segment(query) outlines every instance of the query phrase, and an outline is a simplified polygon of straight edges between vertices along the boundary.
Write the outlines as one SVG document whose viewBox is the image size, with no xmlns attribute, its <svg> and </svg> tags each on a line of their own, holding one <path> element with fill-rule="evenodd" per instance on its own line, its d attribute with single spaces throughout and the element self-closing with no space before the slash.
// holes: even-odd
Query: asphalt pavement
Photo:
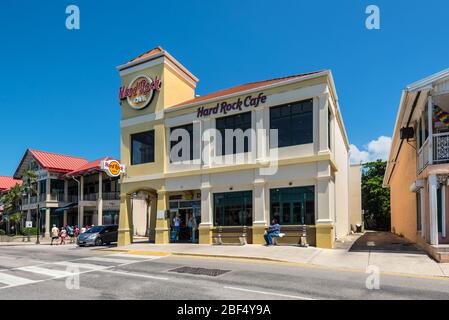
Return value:
<svg viewBox="0 0 449 320">
<path fill-rule="evenodd" d="M 140 255 L 100 251 L 95 248 L 79 248 L 73 245 L 64 246 L 34 246 L 0 247 L 0 300 L 42 299 L 59 300 L 81 300 L 156 299 L 167 300 L 227 299 L 238 300 L 259 299 L 266 300 L 355 299 L 360 300 L 383 299 L 447 299 L 449 295 L 449 278 L 439 277 L 416 277 L 382 274 L 378 274 L 373 269 L 368 273 L 313 266 L 299 266 L 294 264 L 252 260 L 164 255 Z"/>
</svg>

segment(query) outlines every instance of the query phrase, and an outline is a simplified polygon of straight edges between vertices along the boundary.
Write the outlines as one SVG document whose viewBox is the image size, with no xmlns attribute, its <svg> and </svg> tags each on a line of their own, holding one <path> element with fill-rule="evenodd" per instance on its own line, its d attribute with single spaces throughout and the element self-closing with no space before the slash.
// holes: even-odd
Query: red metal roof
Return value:
<svg viewBox="0 0 449 320">
<path fill-rule="evenodd" d="M 98 171 L 100 170 L 101 163 L 102 161 L 113 160 L 113 158 L 107 157 L 99 159 L 87 163 L 76 169 L 66 174 L 68 176 L 78 176 L 83 175 L 87 173 Z"/>
<path fill-rule="evenodd" d="M 292 79 L 299 78 L 319 73 L 324 71 L 317 71 L 303 74 L 299 74 L 285 77 L 272 79 L 261 81 L 244 84 L 212 93 L 192 99 L 170 107 L 168 108 L 174 108 L 181 107 L 186 105 L 220 97 L 257 88 L 290 80 Z"/>
<path fill-rule="evenodd" d="M 154 48 L 139 56 L 133 59 L 128 62 L 129 63 L 144 59 L 148 57 L 156 54 L 159 53 L 163 52 L 163 50 L 162 48 L 158 46 L 159 47 Z"/>
<path fill-rule="evenodd" d="M 17 185 L 18 184 L 22 184 L 22 181 L 20 180 L 14 179 L 13 177 L 5 176 L 0 176 L 0 192 L 4 192 Z"/>
<path fill-rule="evenodd" d="M 89 162 L 85 158 L 70 156 L 59 154 L 34 150 L 29 150 L 31 153 L 43 168 L 48 170 L 60 172 L 69 172 L 74 170 L 88 163 Z"/>
</svg>

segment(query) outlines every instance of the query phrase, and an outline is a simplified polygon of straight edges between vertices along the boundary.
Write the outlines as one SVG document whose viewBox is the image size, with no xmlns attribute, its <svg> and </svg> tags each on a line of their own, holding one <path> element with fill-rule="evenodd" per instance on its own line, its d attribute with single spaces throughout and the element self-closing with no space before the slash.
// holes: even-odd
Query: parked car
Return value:
<svg viewBox="0 0 449 320">
<path fill-rule="evenodd" d="M 109 244 L 113 242 L 117 242 L 118 236 L 118 225 L 106 225 L 104 226 L 95 226 L 85 232 L 81 234 L 77 237 L 77 243 L 80 247 L 89 245 L 100 246 L 104 244 Z"/>
</svg>

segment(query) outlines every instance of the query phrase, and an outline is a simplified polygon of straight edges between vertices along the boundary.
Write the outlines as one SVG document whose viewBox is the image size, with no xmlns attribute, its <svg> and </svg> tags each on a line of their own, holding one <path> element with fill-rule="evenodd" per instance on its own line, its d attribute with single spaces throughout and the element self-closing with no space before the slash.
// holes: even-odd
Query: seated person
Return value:
<svg viewBox="0 0 449 320">
<path fill-rule="evenodd" d="M 268 247 L 269 246 L 273 245 L 272 237 L 278 237 L 280 233 L 280 226 L 278 223 L 277 217 L 272 220 L 272 225 L 269 226 L 267 232 L 264 236 L 264 237 Z"/>
</svg>

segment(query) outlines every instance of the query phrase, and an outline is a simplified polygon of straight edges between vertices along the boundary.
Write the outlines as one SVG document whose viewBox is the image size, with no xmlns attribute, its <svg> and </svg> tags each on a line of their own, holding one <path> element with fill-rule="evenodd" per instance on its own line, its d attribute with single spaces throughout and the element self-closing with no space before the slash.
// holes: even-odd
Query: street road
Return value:
<svg viewBox="0 0 449 320">
<path fill-rule="evenodd" d="M 85 299 L 89 300 L 118 299 L 234 299 L 238 300 L 253 299 L 308 299 L 445 299 L 449 299 L 449 278 L 411 277 L 381 274 L 379 280 L 380 290 L 367 290 L 366 281 L 368 273 L 272 262 L 180 256 L 159 256 L 131 255 L 124 253 L 114 253 L 96 250 L 92 248 L 79 248 L 73 245 L 59 246 L 31 246 L 0 247 L 0 300 L 41 299 Z M 173 272 L 173 270 L 182 267 L 191 267 L 194 272 L 205 271 L 203 275 Z M 213 268 L 224 271 L 219 275 L 215 275 Z"/>
</svg>

